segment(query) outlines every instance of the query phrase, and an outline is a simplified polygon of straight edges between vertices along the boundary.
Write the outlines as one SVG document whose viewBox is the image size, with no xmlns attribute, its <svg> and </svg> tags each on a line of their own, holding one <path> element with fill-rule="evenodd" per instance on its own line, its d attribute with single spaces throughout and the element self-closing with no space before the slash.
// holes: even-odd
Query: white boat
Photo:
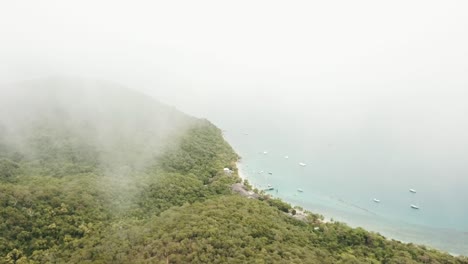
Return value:
<svg viewBox="0 0 468 264">
<path fill-rule="evenodd" d="M 412 189 L 410 189 L 408 190 L 412 193 L 416 193 L 416 190 Z"/>
<path fill-rule="evenodd" d="M 305 167 L 306 165 L 306 164 L 301 162 L 300 164 L 299 162 L 299 165 Z"/>
<path fill-rule="evenodd" d="M 411 204 L 410 207 L 414 209 L 419 209 L 419 207 L 415 205 Z"/>
<path fill-rule="evenodd" d="M 283 158 L 287 159 L 290 157 L 286 156 Z"/>
<path fill-rule="evenodd" d="M 263 153 L 264 155 L 268 154 L 268 151 L 264 151 Z"/>
<path fill-rule="evenodd" d="M 298 188 L 297 190 L 298 192 L 302 192 L 304 191 L 300 188 Z"/>
<path fill-rule="evenodd" d="M 269 191 L 274 190 L 274 187 L 270 184 L 268 184 L 266 189 L 265 190 L 265 191 Z"/>
<path fill-rule="evenodd" d="M 375 198 L 372 200 L 376 203 L 380 203 L 380 200 Z"/>
</svg>

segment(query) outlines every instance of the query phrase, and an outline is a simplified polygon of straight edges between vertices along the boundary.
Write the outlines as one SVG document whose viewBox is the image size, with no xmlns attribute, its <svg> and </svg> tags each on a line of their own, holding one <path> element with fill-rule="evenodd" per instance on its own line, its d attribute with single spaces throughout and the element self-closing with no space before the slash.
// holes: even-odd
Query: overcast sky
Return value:
<svg viewBox="0 0 468 264">
<path fill-rule="evenodd" d="M 377 106 L 394 99 L 417 98 L 422 105 L 432 104 L 442 97 L 447 97 L 446 104 L 450 105 L 467 99 L 465 90 L 468 83 L 468 1 L 227 1 L 79 1 L 47 0 L 37 1 L 0 1 L 0 81 L 5 82 L 59 75 L 82 76 L 114 81 L 141 90 L 194 115 L 210 117 L 215 109 L 222 107 L 233 108 L 242 101 L 247 112 L 264 103 L 274 105 L 292 113 L 306 109 L 311 102 L 345 108 L 371 101 Z"/>
<path fill-rule="evenodd" d="M 253 141 L 244 143 L 256 151 L 269 150 L 272 157 L 274 147 L 309 164 L 311 169 L 322 166 L 323 171 L 343 170 L 350 186 L 357 183 L 360 187 L 363 175 L 372 181 L 375 177 L 391 183 L 412 181 L 418 183 L 418 191 L 424 187 L 444 199 L 446 207 L 458 221 L 463 222 L 467 215 L 465 190 L 468 185 L 468 37 L 468 1 L 435 0 L 357 0 L 283 1 L 267 0 L 205 1 L 75 0 L 0 0 L 0 83 L 59 76 L 85 77 L 115 82 L 144 92 L 191 115 L 207 118 L 220 127 L 234 133 L 248 132 Z"/>
</svg>

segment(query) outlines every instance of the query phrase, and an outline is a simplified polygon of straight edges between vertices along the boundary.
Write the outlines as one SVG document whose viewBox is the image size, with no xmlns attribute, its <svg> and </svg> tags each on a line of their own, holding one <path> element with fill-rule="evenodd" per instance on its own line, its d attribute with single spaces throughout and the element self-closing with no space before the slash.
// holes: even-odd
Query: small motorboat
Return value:
<svg viewBox="0 0 468 264">
<path fill-rule="evenodd" d="M 419 209 L 419 206 L 417 206 L 412 204 L 409 206 L 413 209 Z"/>
<path fill-rule="evenodd" d="M 301 162 L 300 164 L 299 162 L 299 165 L 305 167 L 306 165 L 306 164 Z"/>
<path fill-rule="evenodd" d="M 376 203 L 380 203 L 380 200 L 375 198 L 372 200 Z"/>
</svg>

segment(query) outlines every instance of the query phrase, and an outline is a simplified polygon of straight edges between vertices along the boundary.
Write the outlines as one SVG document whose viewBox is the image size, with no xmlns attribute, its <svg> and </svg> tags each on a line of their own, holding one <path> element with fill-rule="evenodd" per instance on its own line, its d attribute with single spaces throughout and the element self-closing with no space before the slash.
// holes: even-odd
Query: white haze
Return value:
<svg viewBox="0 0 468 264">
<path fill-rule="evenodd" d="M 95 185 L 102 190 L 112 190 L 116 192 L 108 204 L 115 213 L 125 213 L 138 196 L 139 190 L 147 181 L 148 168 L 154 168 L 161 155 L 178 144 L 180 138 L 194 122 L 194 119 L 182 114 L 174 108 L 161 104 L 150 97 L 113 83 L 77 78 L 62 78 L 55 77 L 0 85 L 0 159 L 4 155 L 9 158 L 22 157 L 22 162 L 33 166 L 42 162 L 48 166 L 56 166 L 47 175 L 60 175 L 63 167 L 73 176 L 73 165 L 82 173 L 91 171 L 100 177 L 95 177 Z M 74 184 L 72 179 L 81 177 L 75 176 L 69 178 L 70 184 Z"/>
<path fill-rule="evenodd" d="M 183 115 L 172 107 L 167 107 L 144 95 L 112 83 L 75 78 L 59 78 L 55 77 L 9 84 L 0 85 L 0 129 L 2 140 L 16 150 L 30 158 L 36 158 L 38 150 L 32 142 L 41 140 L 41 133 L 47 133 L 50 138 L 58 142 L 51 142 L 49 148 L 54 151 L 56 145 L 69 144 L 70 149 L 84 143 L 99 154 L 98 161 L 106 169 L 119 170 L 127 166 L 138 169 L 145 168 L 155 162 L 156 157 L 161 154 L 172 140 L 176 141 L 178 135 L 183 133 L 192 122 L 190 118 Z M 79 148 L 75 152 L 87 155 L 87 152 L 81 153 Z"/>
<path fill-rule="evenodd" d="M 61 75 L 82 76 L 113 81 L 138 89 L 186 112 L 225 124 L 228 117 L 237 123 L 247 116 L 262 121 L 266 114 L 295 123 L 307 119 L 314 125 L 302 127 L 306 132 L 319 126 L 326 133 L 344 129 L 349 133 L 366 127 L 369 119 L 376 118 L 390 122 L 392 136 L 398 138 L 401 143 L 423 148 L 428 140 L 437 147 L 460 151 L 467 146 L 468 108 L 467 100 L 468 70 L 468 3 L 463 1 L 257 1 L 4 1 L 0 5 L 0 81 L 7 82 Z"/>
<path fill-rule="evenodd" d="M 432 156 L 427 159 L 456 163 L 456 167 L 463 167 L 468 145 L 468 28 L 468 1 L 203 1 L 18 1 L 0 2 L 0 81 L 5 82 L 64 75 L 110 80 L 140 90 L 193 115 L 206 117 L 225 128 L 247 130 L 264 125 L 275 128 L 288 127 L 294 130 L 295 140 L 306 139 L 310 133 L 340 137 L 358 138 L 378 132 L 379 139 L 413 156 Z M 453 162 L 448 155 L 462 158 Z"/>
</svg>

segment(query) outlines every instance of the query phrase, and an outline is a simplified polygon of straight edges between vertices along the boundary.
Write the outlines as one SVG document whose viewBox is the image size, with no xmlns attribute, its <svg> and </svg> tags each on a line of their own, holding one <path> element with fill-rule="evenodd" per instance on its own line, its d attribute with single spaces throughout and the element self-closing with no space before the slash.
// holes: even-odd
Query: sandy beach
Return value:
<svg viewBox="0 0 468 264">
<path fill-rule="evenodd" d="M 238 170 L 238 175 L 242 180 L 243 182 L 247 177 L 247 176 L 243 171 L 243 167 L 241 162 L 239 160 L 237 163 L 236 161 L 236 166 Z"/>
</svg>

